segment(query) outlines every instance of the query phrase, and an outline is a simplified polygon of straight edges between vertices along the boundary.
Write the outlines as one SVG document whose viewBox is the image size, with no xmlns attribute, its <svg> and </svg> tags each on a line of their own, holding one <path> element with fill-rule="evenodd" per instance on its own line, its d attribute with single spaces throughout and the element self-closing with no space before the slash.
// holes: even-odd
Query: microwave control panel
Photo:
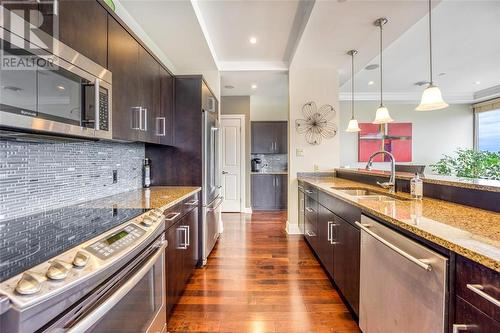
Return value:
<svg viewBox="0 0 500 333">
<path fill-rule="evenodd" d="M 109 97 L 108 99 L 109 94 L 107 90 L 101 87 L 100 86 L 99 97 L 99 129 L 102 130 L 108 131 L 109 129 Z"/>
</svg>

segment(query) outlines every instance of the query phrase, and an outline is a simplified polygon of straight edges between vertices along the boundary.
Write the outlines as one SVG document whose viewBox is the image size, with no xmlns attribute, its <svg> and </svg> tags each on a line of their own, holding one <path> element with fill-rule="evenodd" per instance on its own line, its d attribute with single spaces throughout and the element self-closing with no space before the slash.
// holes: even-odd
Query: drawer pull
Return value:
<svg viewBox="0 0 500 333">
<path fill-rule="evenodd" d="M 467 284 L 466 287 L 481 297 L 487 300 L 495 305 L 495 306 L 500 307 L 500 301 L 483 291 L 484 287 L 482 285 L 478 284 Z"/>
<path fill-rule="evenodd" d="M 309 207 L 305 207 L 306 211 L 310 213 L 314 213 L 314 209 L 313 209 Z"/>
<path fill-rule="evenodd" d="M 458 333 L 462 331 L 467 331 L 475 327 L 475 325 L 456 324 L 455 324 L 453 324 L 453 326 L 452 333 Z"/>
<path fill-rule="evenodd" d="M 316 234 L 310 231 L 308 231 L 307 230 L 306 235 L 310 237 L 315 237 L 316 235 Z"/>
<path fill-rule="evenodd" d="M 186 204 L 184 205 L 190 206 L 194 206 L 198 205 L 199 200 L 198 202 L 198 200 L 193 200 L 189 202 L 184 203 Z"/>
<path fill-rule="evenodd" d="M 313 194 L 314 192 L 315 191 L 307 190 L 306 188 L 305 192 L 309 194 Z"/>
<path fill-rule="evenodd" d="M 172 221 L 176 219 L 181 213 L 169 213 L 171 214 L 167 215 L 169 217 L 165 217 L 165 220 L 168 221 Z"/>
</svg>

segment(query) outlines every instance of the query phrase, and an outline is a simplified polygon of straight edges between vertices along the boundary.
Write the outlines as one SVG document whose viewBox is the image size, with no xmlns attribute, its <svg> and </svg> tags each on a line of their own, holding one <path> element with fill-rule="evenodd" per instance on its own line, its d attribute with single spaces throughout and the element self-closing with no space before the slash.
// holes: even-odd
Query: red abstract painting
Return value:
<svg viewBox="0 0 500 333">
<path fill-rule="evenodd" d="M 375 152 L 381 150 L 385 150 L 391 152 L 395 157 L 398 162 L 412 162 L 412 123 L 392 123 L 384 125 L 378 125 L 370 123 L 360 123 L 359 126 L 361 130 L 358 134 L 358 162 L 367 162 L 370 156 Z M 389 161 L 388 156 L 380 155 L 373 160 L 377 162 Z"/>
</svg>

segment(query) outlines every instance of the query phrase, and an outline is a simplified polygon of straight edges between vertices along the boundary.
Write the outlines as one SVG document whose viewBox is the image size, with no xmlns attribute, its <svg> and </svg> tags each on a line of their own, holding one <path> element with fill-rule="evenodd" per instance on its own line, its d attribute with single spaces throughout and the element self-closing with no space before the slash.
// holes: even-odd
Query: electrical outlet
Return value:
<svg viewBox="0 0 500 333">
<path fill-rule="evenodd" d="M 113 180 L 113 184 L 117 183 L 118 177 L 117 170 L 113 170 L 112 176 Z"/>
</svg>

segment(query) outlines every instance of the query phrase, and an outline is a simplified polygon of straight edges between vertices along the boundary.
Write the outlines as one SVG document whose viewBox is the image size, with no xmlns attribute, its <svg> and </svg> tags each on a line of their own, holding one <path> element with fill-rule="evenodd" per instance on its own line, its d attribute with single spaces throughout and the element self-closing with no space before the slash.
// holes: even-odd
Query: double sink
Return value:
<svg viewBox="0 0 500 333">
<path fill-rule="evenodd" d="M 375 201 L 389 201 L 398 200 L 405 201 L 412 200 L 409 198 L 403 197 L 390 193 L 363 188 L 353 187 L 331 187 L 332 189 L 353 197 L 361 199 L 367 199 Z"/>
</svg>

